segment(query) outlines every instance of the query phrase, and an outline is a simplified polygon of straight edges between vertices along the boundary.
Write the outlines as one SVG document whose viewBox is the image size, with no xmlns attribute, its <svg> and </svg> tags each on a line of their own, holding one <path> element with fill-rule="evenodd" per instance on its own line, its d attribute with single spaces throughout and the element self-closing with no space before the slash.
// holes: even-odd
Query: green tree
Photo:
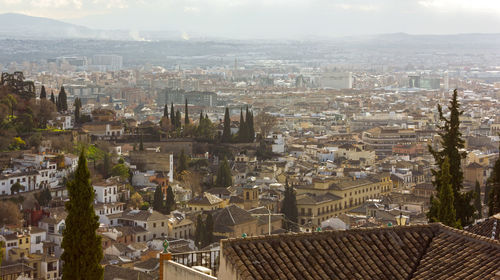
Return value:
<svg viewBox="0 0 500 280">
<path fill-rule="evenodd" d="M 437 222 L 440 222 L 448 226 L 460 228 L 460 221 L 457 221 L 456 215 L 456 211 L 454 207 L 454 198 L 453 191 L 451 183 L 452 180 L 450 172 L 450 163 L 448 158 L 445 159 L 441 167 L 440 182 L 439 203 L 439 207 L 437 213 Z"/>
<path fill-rule="evenodd" d="M 22 185 L 18 182 L 14 183 L 10 188 L 11 194 L 18 193 L 22 190 L 23 191 L 25 190 L 25 186 Z"/>
<path fill-rule="evenodd" d="M 154 193 L 153 208 L 155 210 L 163 213 L 164 207 L 164 199 L 163 193 L 160 186 L 157 186 Z"/>
<path fill-rule="evenodd" d="M 109 153 L 106 153 L 104 154 L 103 163 L 101 167 L 101 174 L 105 179 L 109 177 L 111 170 L 111 161 Z"/>
<path fill-rule="evenodd" d="M 46 187 L 39 193 L 35 196 L 40 206 L 48 206 L 49 203 L 52 199 L 51 193 L 49 189 L 49 188 Z"/>
<path fill-rule="evenodd" d="M 56 104 L 54 94 L 52 90 L 50 100 L 53 104 Z"/>
<path fill-rule="evenodd" d="M 243 143 L 247 142 L 248 140 L 248 130 L 246 125 L 245 120 L 243 116 L 243 112 L 241 108 L 240 113 L 240 121 L 238 135 L 238 142 Z"/>
<path fill-rule="evenodd" d="M 222 142 L 226 142 L 226 143 L 231 141 L 231 137 L 230 122 L 229 110 L 226 106 L 225 110 L 223 128 L 222 138 Z"/>
<path fill-rule="evenodd" d="M 188 113 L 188 103 L 186 98 L 185 101 L 185 123 L 184 121 L 185 125 L 188 125 L 190 123 Z"/>
<path fill-rule="evenodd" d="M 189 164 L 189 160 L 187 156 L 184 152 L 184 149 L 182 149 L 179 157 L 179 161 L 177 169 L 177 174 L 181 174 L 184 171 L 188 169 Z"/>
<path fill-rule="evenodd" d="M 459 128 L 460 124 L 460 117 L 463 113 L 460 109 L 460 105 L 457 98 L 457 89 L 454 92 L 448 108 L 450 112 L 450 117 L 446 118 L 441 107 L 438 103 L 439 120 L 444 124 L 437 127 L 442 131 L 438 133 L 441 138 L 440 145 L 442 150 L 436 150 L 429 146 L 429 152 L 433 155 L 436 165 L 440 168 L 431 170 L 435 179 L 433 183 L 438 193 L 440 193 L 441 186 L 440 181 L 442 169 L 441 168 L 446 157 L 449 159 L 451 182 L 454 198 L 454 207 L 456 210 L 456 214 L 462 226 L 470 224 L 474 215 L 474 207 L 471 202 L 473 198 L 473 192 L 462 193 L 463 183 L 463 174 L 461 166 L 461 160 L 466 157 L 466 152 L 461 151 L 464 147 L 464 141 L 461 137 L 461 133 Z M 432 208 L 430 212 L 435 212 Z"/>
<path fill-rule="evenodd" d="M 197 217 L 197 219 L 195 233 L 194 239 L 195 243 L 199 250 L 202 248 L 204 236 L 205 228 L 203 220 L 201 215 L 200 213 Z"/>
<path fill-rule="evenodd" d="M 65 91 L 64 86 L 62 86 L 58 96 L 58 101 L 60 105 L 60 111 L 66 111 L 68 110 L 67 101 L 67 95 Z"/>
<path fill-rule="evenodd" d="M 168 105 L 166 104 L 165 103 L 164 108 L 163 117 L 166 117 L 168 120 L 169 116 L 168 109 Z"/>
<path fill-rule="evenodd" d="M 478 181 L 476 181 L 474 195 L 475 193 L 474 201 L 474 205 L 477 212 L 476 218 L 480 219 L 482 218 L 482 209 L 481 194 L 481 190 L 480 185 Z"/>
<path fill-rule="evenodd" d="M 168 214 L 169 214 L 176 209 L 176 205 L 175 196 L 173 192 L 173 188 L 172 186 L 168 186 L 167 191 L 165 207 L 165 213 Z"/>
<path fill-rule="evenodd" d="M 170 114 L 170 118 L 172 126 L 175 128 L 175 114 L 173 102 L 171 104 Z"/>
<path fill-rule="evenodd" d="M 204 227 L 203 242 L 203 247 L 205 247 L 213 243 L 214 239 L 213 233 L 214 229 L 214 223 L 212 215 L 209 212 L 205 220 Z"/>
<path fill-rule="evenodd" d="M 143 139 L 143 135 L 141 132 L 140 138 L 139 151 L 144 151 Z"/>
<path fill-rule="evenodd" d="M 489 186 L 488 197 L 488 206 L 489 216 L 495 215 L 500 212 L 500 156 L 496 161 L 494 165 L 493 170 L 490 176 L 487 181 L 487 185 Z"/>
<path fill-rule="evenodd" d="M 17 100 L 14 95 L 10 94 L 7 95 L 7 96 L 2 99 L 2 103 L 6 105 L 10 110 L 10 117 L 13 118 L 14 116 L 14 109 L 17 104 Z"/>
<path fill-rule="evenodd" d="M 247 129 L 248 138 L 248 142 L 253 143 L 255 140 L 255 133 L 253 117 L 253 113 L 249 112 L 248 105 L 246 108 L 246 118 L 245 116 Z"/>
<path fill-rule="evenodd" d="M 80 112 L 82 105 L 80 98 L 76 97 L 78 98 L 75 98 L 74 105 L 75 109 L 74 111 L 75 123 L 80 123 Z"/>
<path fill-rule="evenodd" d="M 45 87 L 43 86 L 45 85 L 42 85 L 40 95 L 40 99 L 46 99 L 47 96 Z"/>
<path fill-rule="evenodd" d="M 66 204 L 66 210 L 68 214 L 65 221 L 67 226 L 63 231 L 63 236 L 62 247 L 64 251 L 60 259 L 64 262 L 63 270 L 63 279 L 103 279 L 103 268 L 100 264 L 103 254 L 101 242 L 101 238 L 96 232 L 99 227 L 98 216 L 95 214 L 93 205 L 95 194 L 90 182 L 90 173 L 87 166 L 87 161 L 83 149 L 80 154 L 79 160 L 74 179 L 67 184 L 69 200 Z"/>
<path fill-rule="evenodd" d="M 219 163 L 219 167 L 216 175 L 216 179 L 215 186 L 218 187 L 228 187 L 232 185 L 233 184 L 231 170 L 227 159 L 226 156 L 222 162 L 223 163 Z"/>
<path fill-rule="evenodd" d="M 129 178 L 129 169 L 126 165 L 122 163 L 118 163 L 111 168 L 111 175 L 114 176 L 119 176 L 120 178 L 125 180 Z"/>
<path fill-rule="evenodd" d="M 297 222 L 298 224 L 298 213 L 296 197 L 295 191 L 293 187 L 288 185 L 288 181 L 286 181 L 284 194 L 284 198 L 282 204 L 281 213 L 284 214 L 285 218 L 283 222 L 283 228 L 287 230 L 296 232 L 298 229 Z"/>
<path fill-rule="evenodd" d="M 176 129 L 181 128 L 181 114 L 179 110 L 177 110 L 175 116 L 175 127 Z"/>
</svg>

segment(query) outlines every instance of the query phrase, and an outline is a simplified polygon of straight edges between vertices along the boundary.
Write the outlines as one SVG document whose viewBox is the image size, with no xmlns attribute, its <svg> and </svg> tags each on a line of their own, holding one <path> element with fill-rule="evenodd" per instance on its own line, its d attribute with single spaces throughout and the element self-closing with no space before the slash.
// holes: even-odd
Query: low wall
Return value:
<svg viewBox="0 0 500 280">
<path fill-rule="evenodd" d="M 183 265 L 170 260 L 164 261 L 163 266 L 164 266 L 163 271 L 164 274 L 162 279 L 165 280 L 215 280 L 218 278 L 203 273 Z"/>
</svg>

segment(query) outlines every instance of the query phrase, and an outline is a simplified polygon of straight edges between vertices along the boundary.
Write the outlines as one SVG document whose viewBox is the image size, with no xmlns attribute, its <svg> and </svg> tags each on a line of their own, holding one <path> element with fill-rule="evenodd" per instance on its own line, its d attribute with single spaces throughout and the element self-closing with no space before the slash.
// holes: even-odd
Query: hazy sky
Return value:
<svg viewBox="0 0 500 280">
<path fill-rule="evenodd" d="M 0 0 L 0 12 L 14 12 L 57 19 L 99 29 L 156 30 L 167 30 L 183 32 L 188 35 L 215 36 L 238 38 L 290 38 L 335 37 L 339 36 L 401 32 L 417 34 L 436 34 L 489 32 L 500 33 L 500 0 L 300 0 L 110 0 Z"/>
</svg>

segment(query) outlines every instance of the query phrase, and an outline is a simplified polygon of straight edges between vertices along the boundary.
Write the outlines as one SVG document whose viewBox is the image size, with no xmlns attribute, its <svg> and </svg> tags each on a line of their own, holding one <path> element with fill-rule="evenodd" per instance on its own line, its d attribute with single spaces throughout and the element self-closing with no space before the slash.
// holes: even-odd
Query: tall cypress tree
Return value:
<svg viewBox="0 0 500 280">
<path fill-rule="evenodd" d="M 175 128 L 175 114 L 173 102 L 171 104 L 170 117 L 172 126 Z"/>
<path fill-rule="evenodd" d="M 153 209 L 159 212 L 162 212 L 163 214 L 164 208 L 164 197 L 160 186 L 158 185 L 155 190 L 154 195 L 153 205 Z"/>
<path fill-rule="evenodd" d="M 495 215 L 500 212 L 500 156 L 496 161 L 491 174 L 487 181 L 488 189 L 488 200 L 489 216 Z"/>
<path fill-rule="evenodd" d="M 283 226 L 286 230 L 293 231 L 298 231 L 298 225 L 297 227 L 298 219 L 298 211 L 297 206 L 296 195 L 294 190 L 292 186 L 289 185 L 287 180 L 285 186 L 284 198 L 282 204 L 281 213 L 283 213 L 285 217 L 283 221 Z"/>
<path fill-rule="evenodd" d="M 439 206 L 437 213 L 437 221 L 441 222 L 446 225 L 452 227 L 460 227 L 460 221 L 457 221 L 456 216 L 456 210 L 454 207 L 454 196 L 452 187 L 451 182 L 452 180 L 450 172 L 450 163 L 448 158 L 446 157 L 441 167 L 441 175 L 439 179 L 440 183 L 439 202 L 438 204 Z"/>
<path fill-rule="evenodd" d="M 143 139 L 143 135 L 141 132 L 140 138 L 139 151 L 144 151 Z"/>
<path fill-rule="evenodd" d="M 195 245 L 199 248 L 197 249 L 201 249 L 202 245 L 205 228 L 201 214 L 200 213 L 197 217 L 196 227 L 195 231 L 195 235 L 194 237 Z"/>
<path fill-rule="evenodd" d="M 165 206 L 165 213 L 168 214 L 169 214 L 176 209 L 175 195 L 174 195 L 172 186 L 168 186 L 167 191 L 167 196 Z"/>
<path fill-rule="evenodd" d="M 47 96 L 45 87 L 43 86 L 45 85 L 42 85 L 40 95 L 40 99 L 46 99 Z"/>
<path fill-rule="evenodd" d="M 53 104 L 56 104 L 54 94 L 52 90 L 50 100 Z"/>
<path fill-rule="evenodd" d="M 240 113 L 240 122 L 239 126 L 238 139 L 240 143 L 244 143 L 247 142 L 248 138 L 247 133 L 247 127 L 245 123 L 245 120 L 243 116 L 243 112 L 241 108 Z"/>
<path fill-rule="evenodd" d="M 65 91 L 64 86 L 61 86 L 61 89 L 58 96 L 58 100 L 60 104 L 60 110 L 62 111 L 66 111 L 68 110 L 67 101 L 67 95 Z"/>
<path fill-rule="evenodd" d="M 460 123 L 460 116 L 464 112 L 460 111 L 460 105 L 457 96 L 457 89 L 454 92 L 448 108 L 450 112 L 450 117 L 446 118 L 441 107 L 438 103 L 439 120 L 444 124 L 437 127 L 442 131 L 438 133 L 441 138 L 440 143 L 442 150 L 435 150 L 429 145 L 429 152 L 433 155 L 436 165 L 440 168 L 431 170 L 435 179 L 433 183 L 438 193 L 440 193 L 441 184 L 439 178 L 441 178 L 441 167 L 446 157 L 449 159 L 451 178 L 451 183 L 454 196 L 454 205 L 456 210 L 456 214 L 462 226 L 468 225 L 472 220 L 474 213 L 474 206 L 471 204 L 473 196 L 473 192 L 462 193 L 463 183 L 463 173 L 461 167 L 461 160 L 466 157 L 466 152 L 459 151 L 464 148 L 464 141 L 461 137 L 461 133 L 459 129 Z M 430 212 L 436 212 L 432 208 Z"/>
<path fill-rule="evenodd" d="M 253 143 L 255 140 L 255 133 L 253 117 L 253 113 L 250 112 L 247 105 L 246 110 L 246 122 L 248 138 L 248 142 Z"/>
<path fill-rule="evenodd" d="M 188 160 L 189 160 L 187 156 L 184 151 L 184 149 L 181 149 L 181 153 L 179 157 L 179 165 L 178 163 L 177 173 L 179 174 L 188 169 Z"/>
<path fill-rule="evenodd" d="M 482 218 L 482 207 L 481 194 L 481 190 L 480 185 L 478 181 L 476 181 L 475 188 L 475 194 L 474 205 L 477 212 L 476 218 L 480 219 Z"/>
<path fill-rule="evenodd" d="M 225 109 L 224 119 L 224 123 L 222 137 L 222 142 L 230 142 L 231 140 L 230 120 L 230 119 L 228 106 Z"/>
<path fill-rule="evenodd" d="M 233 184 L 231 171 L 227 158 L 225 157 L 223 161 L 219 165 L 219 167 L 216 175 L 216 179 L 215 186 L 218 187 L 228 187 L 232 185 Z"/>
<path fill-rule="evenodd" d="M 177 128 L 181 128 L 181 114 L 179 110 L 177 110 L 175 116 L 175 126 L 176 130 Z"/>
<path fill-rule="evenodd" d="M 186 98 L 185 101 L 185 123 L 184 121 L 185 125 L 188 125 L 190 123 L 188 113 L 188 103 Z"/>
<path fill-rule="evenodd" d="M 213 242 L 214 238 L 213 234 L 214 228 L 214 223 L 212 215 L 209 213 L 208 212 L 206 219 L 205 218 L 203 241 L 203 247 L 210 245 Z"/>
<path fill-rule="evenodd" d="M 74 113 L 75 119 L 75 123 L 80 123 L 80 110 L 82 105 L 81 102 L 80 98 L 76 97 L 78 98 L 75 98 L 74 105 L 75 109 Z"/>
<path fill-rule="evenodd" d="M 169 116 L 168 109 L 168 105 L 166 104 L 165 103 L 164 108 L 163 117 L 166 117 L 168 120 Z"/>
<path fill-rule="evenodd" d="M 63 279 L 75 279 L 79 280 L 92 279 L 103 279 L 103 269 L 100 264 L 103 254 L 101 242 L 101 237 L 95 233 L 99 227 L 98 216 L 95 214 L 93 205 L 95 194 L 90 182 L 90 173 L 87 167 L 87 162 L 83 149 L 79 158 L 78 166 L 75 172 L 74 179 L 67 184 L 69 199 L 65 206 L 68 213 L 65 221 L 66 227 L 63 232 L 62 248 L 64 249 L 61 259 L 64 263 L 62 271 L 63 273 Z"/>
</svg>

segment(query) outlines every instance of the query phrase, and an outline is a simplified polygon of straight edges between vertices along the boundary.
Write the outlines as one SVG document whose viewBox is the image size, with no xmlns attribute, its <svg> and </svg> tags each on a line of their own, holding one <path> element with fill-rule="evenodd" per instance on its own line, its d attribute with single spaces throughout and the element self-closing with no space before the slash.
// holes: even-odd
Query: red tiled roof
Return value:
<svg viewBox="0 0 500 280">
<path fill-rule="evenodd" d="M 289 234 L 222 240 L 222 254 L 241 279 L 491 279 L 500 269 L 500 242 L 463 231 L 454 229 L 438 224 L 402 227 L 359 229 L 314 233 Z"/>
<path fill-rule="evenodd" d="M 483 221 L 473 225 L 469 226 L 466 230 L 475 234 L 498 240 L 500 240 L 500 214 L 496 215 L 486 219 Z"/>
</svg>

